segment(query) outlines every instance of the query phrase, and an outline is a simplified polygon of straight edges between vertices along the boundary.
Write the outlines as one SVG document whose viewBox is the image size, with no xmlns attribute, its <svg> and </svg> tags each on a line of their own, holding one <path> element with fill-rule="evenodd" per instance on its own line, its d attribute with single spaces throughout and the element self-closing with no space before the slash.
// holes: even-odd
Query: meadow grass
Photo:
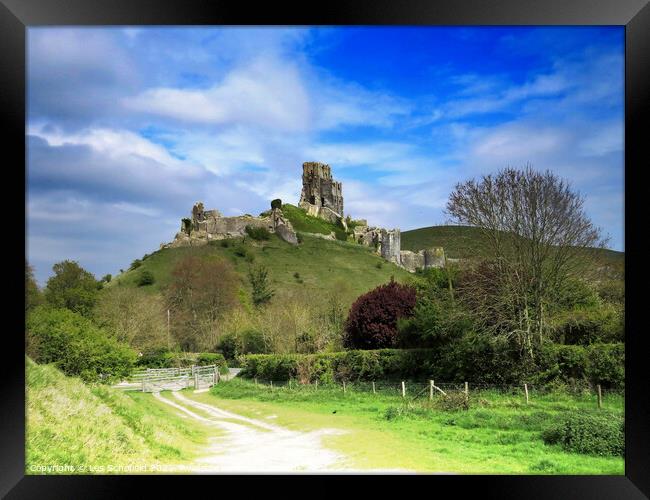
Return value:
<svg viewBox="0 0 650 500">
<path fill-rule="evenodd" d="M 321 428 L 336 428 L 345 430 L 347 434 L 326 436 L 323 442 L 348 456 L 355 467 L 362 469 L 402 469 L 422 472 L 490 474 L 624 474 L 623 457 L 592 456 L 566 452 L 558 446 L 545 445 L 541 437 L 541 431 L 570 412 L 602 412 L 618 419 L 623 413 L 623 397 L 615 394 L 606 395 L 603 410 L 596 409 L 593 395 L 575 395 L 564 393 L 534 394 L 528 406 L 521 396 L 494 391 L 473 392 L 470 397 L 470 409 L 466 411 L 441 411 L 426 397 L 415 400 L 404 399 L 396 392 L 392 394 L 355 391 L 353 386 L 344 394 L 340 387 L 296 388 L 272 388 L 237 379 L 213 387 L 209 393 L 187 395 L 251 417 L 262 418 L 275 415 L 274 422 L 296 430 L 315 430 Z"/>
<path fill-rule="evenodd" d="M 184 418 L 164 404 L 145 394 L 135 392 L 127 393 L 104 386 L 87 386 L 77 378 L 67 377 L 52 366 L 38 365 L 27 358 L 26 474 L 59 473 L 110 473 L 109 467 L 122 467 L 161 464 L 172 464 L 191 461 L 208 438 L 208 429 Z M 73 468 L 67 471 L 60 469 L 66 466 Z"/>
</svg>

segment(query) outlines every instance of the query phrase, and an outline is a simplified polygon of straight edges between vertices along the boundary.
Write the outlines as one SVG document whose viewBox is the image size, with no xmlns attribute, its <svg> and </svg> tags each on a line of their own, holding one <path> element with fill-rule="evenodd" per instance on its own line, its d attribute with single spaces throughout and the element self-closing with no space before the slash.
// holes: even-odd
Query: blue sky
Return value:
<svg viewBox="0 0 650 500">
<path fill-rule="evenodd" d="M 624 30 L 619 27 L 420 27 L 271 28 L 28 28 L 27 218 L 28 258 L 43 285 L 56 261 L 72 258 L 99 277 L 128 267 L 131 261 L 171 240 L 196 200 L 227 215 L 262 212 L 274 197 L 297 203 L 303 161 L 328 162 L 343 186 L 346 213 L 382 226 L 409 229 L 445 223 L 444 206 L 455 183 L 509 166 L 548 169 L 567 179 L 585 196 L 587 212 L 611 239 L 609 247 L 623 251 L 624 161 Z"/>
</svg>

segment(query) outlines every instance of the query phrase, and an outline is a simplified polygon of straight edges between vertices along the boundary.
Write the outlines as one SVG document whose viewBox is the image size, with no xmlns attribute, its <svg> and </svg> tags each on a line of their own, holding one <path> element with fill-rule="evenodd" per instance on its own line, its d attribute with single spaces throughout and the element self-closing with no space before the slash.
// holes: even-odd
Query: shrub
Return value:
<svg viewBox="0 0 650 500">
<path fill-rule="evenodd" d="M 266 227 L 256 227 L 248 225 L 245 228 L 246 233 L 253 239 L 259 241 L 266 240 L 270 240 L 271 234 Z"/>
<path fill-rule="evenodd" d="M 408 316 L 412 313 L 416 300 L 416 293 L 414 288 L 408 285 L 402 285 L 392 281 L 390 283 L 380 286 L 358 298 L 352 306 L 345 327 L 345 333 L 343 339 L 344 347 L 349 348 L 371 349 L 391 347 L 396 344 L 397 336 L 397 322 L 399 318 Z"/>
<path fill-rule="evenodd" d="M 564 415 L 559 422 L 543 431 L 542 438 L 546 444 L 557 444 L 566 450 L 584 454 L 607 456 L 623 456 L 625 444 L 624 435 L 624 418 L 618 415 L 609 413 L 592 414 L 584 413 Z"/>
<path fill-rule="evenodd" d="M 378 261 L 375 265 L 376 268 L 378 269 L 382 269 L 383 265 L 384 264 L 380 261 Z"/>
<path fill-rule="evenodd" d="M 223 239 L 219 241 L 219 245 L 224 248 L 228 248 L 230 245 L 230 240 L 228 239 Z"/>
<path fill-rule="evenodd" d="M 131 264 L 129 268 L 129 270 L 134 270 L 138 268 L 142 265 L 142 261 L 139 259 L 135 259 Z"/>
<path fill-rule="evenodd" d="M 233 249 L 234 254 L 240 257 L 246 257 L 249 253 L 247 249 L 242 245 L 238 245 Z"/>
<path fill-rule="evenodd" d="M 155 278 L 151 271 L 147 270 L 143 270 L 139 275 L 136 282 L 138 286 L 147 286 L 152 284 L 155 282 Z"/>
<path fill-rule="evenodd" d="M 271 208 L 274 209 L 281 209 L 282 207 L 282 203 L 281 199 L 275 199 L 271 201 Z"/>
<path fill-rule="evenodd" d="M 102 281 L 106 283 L 110 283 L 111 279 L 112 279 L 112 275 L 111 274 L 107 274 L 103 276 L 101 280 Z"/>
<path fill-rule="evenodd" d="M 587 361 L 586 374 L 590 381 L 595 384 L 601 384 L 603 387 L 616 389 L 624 387 L 625 373 L 625 344 L 595 344 L 587 347 Z"/>
<path fill-rule="evenodd" d="M 539 383 L 547 383 L 553 380 L 557 380 L 574 384 L 580 381 L 594 385 L 599 384 L 606 388 L 615 389 L 620 389 L 624 387 L 624 354 L 625 348 L 624 344 L 595 344 L 588 346 L 547 344 L 538 352 L 538 373 L 534 376 Z"/>
<path fill-rule="evenodd" d="M 136 354 L 128 345 L 118 342 L 86 318 L 68 309 L 56 309 L 45 307 L 37 307 L 27 316 L 26 327 L 30 354 L 37 363 L 52 363 L 67 375 L 78 376 L 87 382 L 110 381 L 124 377 L 130 373 L 135 362 Z"/>
<path fill-rule="evenodd" d="M 241 352 L 242 347 L 240 339 L 234 334 L 227 334 L 222 336 L 217 345 L 218 349 L 221 351 L 226 359 L 231 360 L 235 359 Z"/>
<path fill-rule="evenodd" d="M 220 367 L 227 366 L 227 364 L 223 354 L 217 353 L 199 353 L 196 359 L 196 364 L 200 366 L 212 365 L 216 365 Z"/>
<path fill-rule="evenodd" d="M 270 286 L 268 278 L 268 270 L 263 266 L 254 267 L 250 267 L 248 274 L 249 281 L 252 289 L 252 300 L 254 305 L 259 306 L 269 302 L 275 293 L 273 289 Z"/>
<path fill-rule="evenodd" d="M 453 411 L 468 410 L 470 406 L 469 404 L 469 400 L 463 392 L 450 392 L 445 395 L 441 395 L 436 401 L 435 406 L 439 409 L 445 411 Z"/>
</svg>

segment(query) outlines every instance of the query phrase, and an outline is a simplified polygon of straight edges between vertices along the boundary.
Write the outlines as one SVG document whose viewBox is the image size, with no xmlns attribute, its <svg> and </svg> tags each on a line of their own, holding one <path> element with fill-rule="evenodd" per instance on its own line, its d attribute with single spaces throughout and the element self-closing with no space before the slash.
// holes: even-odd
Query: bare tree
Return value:
<svg viewBox="0 0 650 500">
<path fill-rule="evenodd" d="M 457 185 L 447 204 L 447 212 L 456 223 L 481 228 L 491 262 L 475 270 L 473 281 L 465 279 L 462 287 L 465 295 L 476 308 L 477 317 L 496 332 L 517 337 L 531 357 L 534 338 L 541 343 L 545 330 L 546 308 L 568 277 L 579 275 L 591 265 L 592 249 L 604 246 L 606 242 L 585 213 L 583 196 L 572 190 L 568 182 L 547 171 L 541 174 L 528 165 L 522 170 L 507 168 L 494 175 L 483 176 L 479 181 L 473 179 Z"/>
</svg>

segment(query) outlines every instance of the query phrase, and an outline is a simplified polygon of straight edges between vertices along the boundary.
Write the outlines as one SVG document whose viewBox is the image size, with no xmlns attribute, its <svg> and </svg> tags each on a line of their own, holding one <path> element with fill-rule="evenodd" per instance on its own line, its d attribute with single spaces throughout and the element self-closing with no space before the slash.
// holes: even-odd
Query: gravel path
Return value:
<svg viewBox="0 0 650 500">
<path fill-rule="evenodd" d="M 172 398 L 163 397 L 154 392 L 154 396 L 165 403 L 170 405 L 189 417 L 205 424 L 217 426 L 226 431 L 225 435 L 213 438 L 208 453 L 196 461 L 196 469 L 205 472 L 273 473 L 290 472 L 315 472 L 354 471 L 351 467 L 346 466 L 345 457 L 323 446 L 321 442 L 324 435 L 341 434 L 345 432 L 337 429 L 323 429 L 312 432 L 301 432 L 289 430 L 262 420 L 249 418 L 221 409 L 214 405 L 197 402 L 178 392 L 172 392 Z"/>
</svg>

